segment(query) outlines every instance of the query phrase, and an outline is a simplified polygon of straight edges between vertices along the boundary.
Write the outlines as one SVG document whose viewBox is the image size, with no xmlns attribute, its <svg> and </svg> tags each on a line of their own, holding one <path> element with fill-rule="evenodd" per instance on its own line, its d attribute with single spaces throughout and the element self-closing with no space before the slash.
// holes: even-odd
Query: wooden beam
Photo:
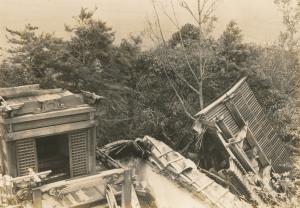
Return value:
<svg viewBox="0 0 300 208">
<path fill-rule="evenodd" d="M 240 148 L 243 148 L 244 141 L 246 138 L 248 130 L 248 126 L 246 124 L 237 134 L 236 136 L 232 137 L 233 139 L 229 141 L 229 145 L 228 143 L 229 147 L 231 145 L 235 145 L 235 144 L 239 145 Z"/>
<path fill-rule="evenodd" d="M 108 183 L 106 190 L 106 197 L 108 205 L 109 208 L 120 208 L 120 206 L 118 206 L 116 198 L 113 192 L 112 188 Z"/>
<path fill-rule="evenodd" d="M 40 188 L 37 188 L 33 189 L 32 193 L 33 199 L 33 208 L 42 208 L 42 193 Z"/>
<path fill-rule="evenodd" d="M 46 192 L 53 188 L 55 188 L 63 186 L 67 186 L 76 184 L 81 185 L 79 184 L 89 183 L 92 181 L 94 181 L 102 178 L 104 179 L 107 177 L 112 176 L 119 175 L 120 177 L 124 175 L 124 169 L 120 168 L 118 169 L 114 169 L 100 172 L 100 173 L 93 175 L 83 177 L 75 179 L 65 180 L 60 181 L 48 184 L 45 185 L 41 187 L 42 192 Z"/>
<path fill-rule="evenodd" d="M 62 110 L 55 111 L 42 113 L 40 114 L 32 114 L 16 117 L 14 118 L 4 119 L 4 123 L 7 124 L 18 123 L 30 121 L 46 119 L 56 117 L 60 117 L 67 116 L 75 114 L 79 114 L 97 111 L 93 107 L 86 105 L 78 107 Z"/>
<path fill-rule="evenodd" d="M 6 96 L 6 98 L 12 98 L 21 97 L 36 96 L 50 94 L 60 93 L 64 91 L 62 90 L 64 89 L 58 88 L 54 89 L 36 89 L 25 91 L 19 92 Z"/>
<path fill-rule="evenodd" d="M 81 129 L 84 129 L 93 127 L 97 125 L 97 121 L 90 120 L 88 121 L 78 122 L 65 124 L 46 127 L 21 131 L 6 134 L 5 137 L 6 141 L 14 141 L 22 139 L 31 138 L 33 138 L 45 136 L 64 133 Z"/>
<path fill-rule="evenodd" d="M 193 129 L 199 133 L 200 134 L 205 133 L 202 131 L 205 131 L 205 128 L 202 127 L 206 127 L 214 129 L 216 128 L 216 124 L 213 122 L 206 120 L 204 119 L 206 118 L 198 118 L 195 122 L 193 126 Z"/>
<path fill-rule="evenodd" d="M 241 153 L 240 150 L 237 149 L 237 146 L 234 145 L 230 147 L 226 141 L 224 137 L 221 133 L 221 131 L 219 127 L 216 127 L 219 129 L 216 131 L 216 135 L 218 136 L 224 147 L 227 151 L 230 157 L 236 160 L 241 164 L 241 159 L 243 163 L 244 162 L 247 167 L 246 167 L 248 171 L 250 170 L 254 172 L 255 172 L 252 167 L 249 160 L 246 160 L 248 159 L 244 157 L 248 157 L 244 154 L 244 155 L 239 154 Z"/>
<path fill-rule="evenodd" d="M 131 202 L 132 208 L 141 208 L 140 203 L 138 199 L 137 193 L 133 185 L 131 187 L 132 193 L 132 197 Z"/>
<path fill-rule="evenodd" d="M 39 85 L 37 84 L 33 84 L 35 85 L 28 85 L 16 87 L 4 88 L 0 88 L 0 96 L 10 98 L 15 96 L 19 96 L 17 95 L 24 93 L 28 92 L 27 93 L 34 90 L 38 90 L 39 89 Z"/>
<path fill-rule="evenodd" d="M 92 175 L 93 174 L 96 172 L 96 127 L 94 127 L 89 130 L 89 167 L 90 165 L 89 169 L 89 171 Z"/>
<path fill-rule="evenodd" d="M 122 188 L 122 208 L 132 208 L 131 199 L 132 201 L 132 171 L 129 169 L 128 169 L 124 171 L 124 182 Z"/>
<path fill-rule="evenodd" d="M 229 140 L 229 139 L 234 137 L 233 133 L 231 131 L 224 122 L 224 117 L 221 117 L 216 119 L 216 123 L 220 129 L 222 133 L 223 134 L 226 141 Z"/>
<path fill-rule="evenodd" d="M 8 168 L 6 174 L 11 175 L 9 176 L 16 177 L 18 175 L 17 164 L 17 155 L 15 142 L 12 142 L 8 143 L 5 141 L 2 142 L 6 144 L 5 145 L 7 150 L 7 160 Z"/>
<path fill-rule="evenodd" d="M 259 144 L 256 140 L 250 128 L 248 128 L 247 137 L 248 138 L 250 139 L 248 140 L 251 146 L 256 146 L 259 150 L 259 157 L 260 161 L 264 167 L 269 166 L 267 165 L 271 165 L 271 163 L 267 157 Z"/>
<path fill-rule="evenodd" d="M 229 111 L 231 115 L 237 124 L 240 128 L 244 127 L 246 123 L 241 114 L 233 103 L 229 100 L 225 102 L 225 105 Z"/>
<path fill-rule="evenodd" d="M 27 182 L 31 180 L 32 180 L 38 183 L 39 182 L 41 182 L 41 178 L 44 178 L 52 172 L 51 170 L 47 171 L 46 171 L 35 173 L 30 167 L 31 171 L 30 169 L 30 174 L 28 175 L 18 177 L 14 178 L 11 179 L 12 182 L 16 183 L 20 183 L 25 181 Z"/>
<path fill-rule="evenodd" d="M 90 115 L 88 111 L 87 113 L 70 115 L 68 116 L 63 116 L 50 118 L 46 119 L 36 120 L 26 122 L 11 124 L 12 128 L 12 131 L 10 132 L 15 132 L 27 130 L 32 129 L 40 128 L 50 126 L 59 125 L 68 123 L 72 123 L 90 120 Z"/>
</svg>

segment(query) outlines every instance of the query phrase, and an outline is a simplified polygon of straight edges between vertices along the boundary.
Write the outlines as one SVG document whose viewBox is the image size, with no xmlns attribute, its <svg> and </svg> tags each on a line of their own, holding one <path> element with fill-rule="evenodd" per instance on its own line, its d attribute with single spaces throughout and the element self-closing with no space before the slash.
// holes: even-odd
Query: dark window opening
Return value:
<svg viewBox="0 0 300 208">
<path fill-rule="evenodd" d="M 68 135 L 66 134 L 60 134 L 62 135 L 57 135 L 45 137 L 40 138 L 36 140 L 36 144 L 38 163 L 38 172 L 50 170 L 53 172 L 49 175 L 53 177 L 65 178 L 69 178 L 70 174 L 69 163 L 69 150 Z"/>
</svg>

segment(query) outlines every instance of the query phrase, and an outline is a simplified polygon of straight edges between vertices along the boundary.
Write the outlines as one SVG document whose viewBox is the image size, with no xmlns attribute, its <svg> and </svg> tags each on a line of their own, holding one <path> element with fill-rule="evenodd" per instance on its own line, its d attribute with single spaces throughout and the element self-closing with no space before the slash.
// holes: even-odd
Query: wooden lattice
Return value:
<svg viewBox="0 0 300 208">
<path fill-rule="evenodd" d="M 19 176 L 23 176 L 28 174 L 28 169 L 30 168 L 36 171 L 36 163 L 37 159 L 36 154 L 36 149 L 35 140 L 33 139 L 26 139 L 22 140 L 16 141 L 16 148 L 17 158 L 18 170 L 18 174 Z"/>
<path fill-rule="evenodd" d="M 70 154 L 71 168 L 71 177 L 74 177 L 87 174 L 88 172 L 88 132 L 86 131 L 82 131 L 84 132 L 79 132 L 73 133 L 69 135 Z"/>
</svg>

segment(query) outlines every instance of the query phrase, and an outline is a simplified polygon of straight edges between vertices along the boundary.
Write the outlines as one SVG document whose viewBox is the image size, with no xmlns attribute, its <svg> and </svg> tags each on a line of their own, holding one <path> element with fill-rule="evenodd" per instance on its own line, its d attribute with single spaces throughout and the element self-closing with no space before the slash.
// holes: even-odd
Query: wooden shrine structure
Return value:
<svg viewBox="0 0 300 208">
<path fill-rule="evenodd" d="M 40 89 L 39 85 L 29 85 L 25 86 L 6 88 L 0 88 L 0 169 L 1 173 L 15 177 L 27 175 L 29 167 L 36 172 L 51 170 L 51 176 L 59 176 L 58 179 L 63 179 L 86 175 L 90 174 L 95 172 L 96 160 L 95 152 L 96 140 L 96 131 L 95 108 L 86 103 L 84 95 L 78 94 L 74 94 L 69 91 L 62 89 Z"/>
</svg>

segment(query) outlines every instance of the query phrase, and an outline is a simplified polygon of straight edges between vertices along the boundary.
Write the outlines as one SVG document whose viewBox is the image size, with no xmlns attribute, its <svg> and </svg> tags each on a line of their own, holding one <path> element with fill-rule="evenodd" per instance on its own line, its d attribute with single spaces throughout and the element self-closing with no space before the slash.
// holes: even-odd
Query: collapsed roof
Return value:
<svg viewBox="0 0 300 208">
<path fill-rule="evenodd" d="M 243 129 L 246 129 L 246 134 L 250 134 L 252 141 L 262 154 L 262 157 L 267 159 L 266 162 L 270 164 L 275 172 L 282 173 L 290 169 L 292 165 L 291 158 L 291 154 L 284 144 L 282 140 L 272 127 L 266 117 L 260 105 L 246 81 L 246 78 L 242 78 L 239 82 L 234 85 L 229 91 L 195 115 L 198 117 L 194 127 L 195 130 L 200 133 L 203 131 L 203 126 L 210 127 L 217 127 L 223 136 L 228 141 L 233 138 L 235 139 L 241 136 Z"/>
</svg>

